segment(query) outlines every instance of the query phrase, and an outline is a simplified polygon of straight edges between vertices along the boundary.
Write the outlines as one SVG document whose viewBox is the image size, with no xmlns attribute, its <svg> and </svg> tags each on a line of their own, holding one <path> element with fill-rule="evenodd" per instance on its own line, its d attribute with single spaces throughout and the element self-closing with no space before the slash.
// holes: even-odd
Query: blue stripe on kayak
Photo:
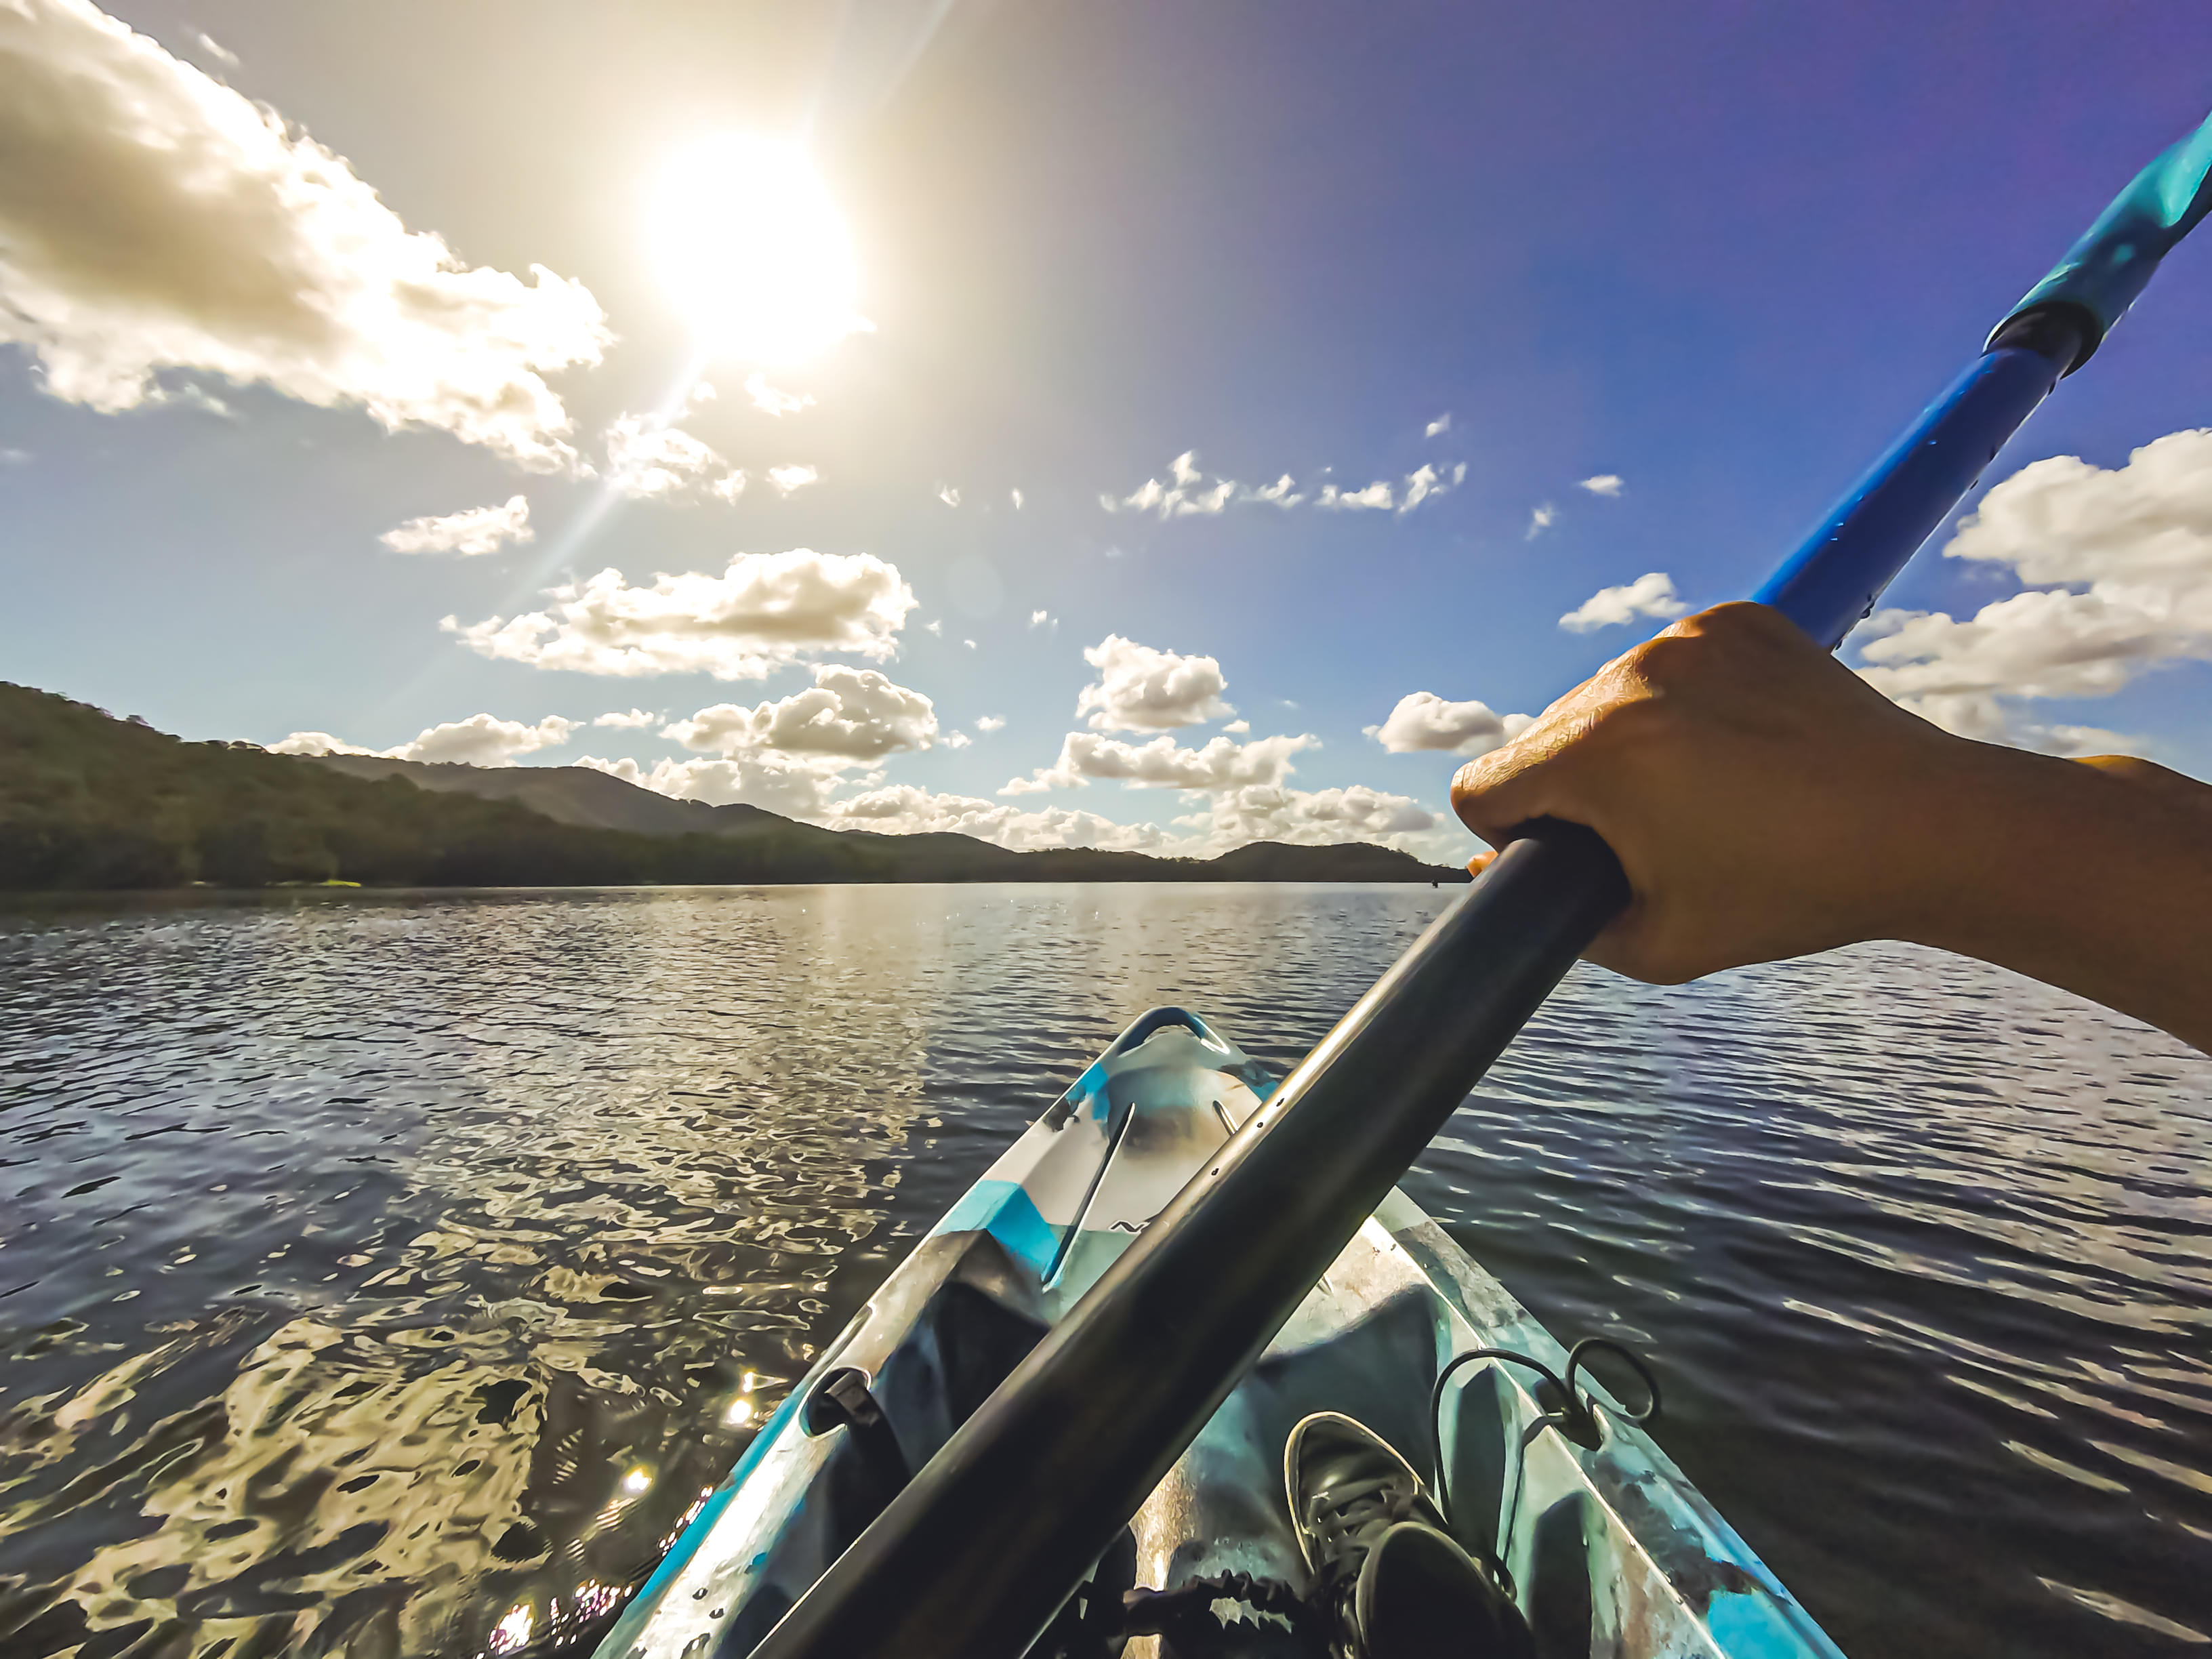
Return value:
<svg viewBox="0 0 2212 1659">
<path fill-rule="evenodd" d="M 647 1581 L 631 1599 L 616 1626 L 608 1632 L 595 1652 L 620 1652 L 620 1641 L 632 1639 L 651 1619 L 659 1595 L 672 1577 L 690 1561 L 738 1490 L 798 1410 L 806 1389 L 794 1389 L 763 1426 L 723 1482 L 706 1500 Z"/>
<path fill-rule="evenodd" d="M 976 1183 L 931 1231 L 937 1235 L 967 1231 L 988 1231 L 1016 1256 L 1029 1263 L 1042 1277 L 1058 1253 L 1060 1231 L 1044 1220 L 1029 1194 L 1018 1183 L 988 1178 Z"/>
<path fill-rule="evenodd" d="M 1717 1648 L 1731 1659 L 1814 1659 L 1814 1656 L 1842 1656 L 1832 1643 L 1808 1621 L 1794 1629 L 1776 1601 L 1764 1595 L 1721 1590 L 1714 1592 L 1705 1611 L 1706 1626 Z"/>
</svg>

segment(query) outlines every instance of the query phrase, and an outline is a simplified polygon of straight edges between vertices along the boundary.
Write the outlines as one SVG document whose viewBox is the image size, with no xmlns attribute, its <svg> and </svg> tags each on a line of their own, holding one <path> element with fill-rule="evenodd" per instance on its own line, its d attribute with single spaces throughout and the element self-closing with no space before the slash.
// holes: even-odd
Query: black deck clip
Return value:
<svg viewBox="0 0 2212 1659">
<path fill-rule="evenodd" d="M 809 1397 L 802 1413 L 801 1425 L 810 1437 L 817 1437 L 840 1427 L 846 1429 L 886 1503 L 906 1486 L 912 1474 L 894 1428 L 871 1390 L 868 1374 L 855 1367 L 842 1367 L 827 1374 Z"/>
</svg>

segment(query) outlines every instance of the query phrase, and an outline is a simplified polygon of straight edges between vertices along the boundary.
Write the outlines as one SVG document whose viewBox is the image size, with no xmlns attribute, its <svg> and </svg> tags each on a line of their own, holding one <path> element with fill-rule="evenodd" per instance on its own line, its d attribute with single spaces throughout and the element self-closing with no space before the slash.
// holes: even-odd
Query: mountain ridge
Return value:
<svg viewBox="0 0 2212 1659">
<path fill-rule="evenodd" d="M 1207 860 L 1082 848 L 1014 851 L 951 831 L 903 836 L 809 825 L 757 807 L 675 801 L 590 768 L 478 768 L 368 756 L 288 757 L 244 742 L 190 742 L 54 694 L 0 682 L 0 890 L 86 890 L 343 882 L 383 887 L 1010 880 L 1466 881 L 1466 872 L 1364 842 L 1318 847 L 1257 842 Z"/>
</svg>

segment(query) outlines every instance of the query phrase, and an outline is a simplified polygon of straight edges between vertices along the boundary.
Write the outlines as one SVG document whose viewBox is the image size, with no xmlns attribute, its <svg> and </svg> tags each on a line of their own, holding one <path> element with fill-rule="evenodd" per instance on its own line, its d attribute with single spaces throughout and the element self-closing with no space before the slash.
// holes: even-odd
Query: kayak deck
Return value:
<svg viewBox="0 0 2212 1659">
<path fill-rule="evenodd" d="M 1838 1650 L 1750 1550 L 1601 1386 L 1589 1382 L 1600 1443 L 1586 1447 L 1546 1426 L 1534 1371 L 1483 1359 L 1452 1371 L 1431 1421 L 1431 1386 L 1452 1357 L 1481 1347 L 1510 1349 L 1565 1373 L 1567 1352 L 1416 1205 L 1394 1188 L 1132 1520 L 1118 1559 L 1099 1577 L 1164 1589 L 1233 1572 L 1307 1591 L 1307 1576 L 1282 1490 L 1281 1451 L 1291 1425 L 1311 1411 L 1341 1411 L 1368 1425 L 1449 1494 L 1451 1525 L 1471 1552 L 1502 1559 L 1541 1655 L 1833 1656 Z M 1194 1015 L 1170 1007 L 1137 1019 L 953 1206 L 793 1389 L 600 1645 L 600 1659 L 733 1659 L 750 1651 L 895 1493 L 902 1472 L 919 1468 L 1269 1095 L 1277 1079 Z M 1245 1657 L 1308 1652 L 1287 1621 L 1252 1613 L 1209 1639 L 1133 1637 L 1126 1653 Z M 858 1372 L 888 1429 L 836 1425 L 836 1407 L 810 1401 L 845 1372 Z"/>
</svg>

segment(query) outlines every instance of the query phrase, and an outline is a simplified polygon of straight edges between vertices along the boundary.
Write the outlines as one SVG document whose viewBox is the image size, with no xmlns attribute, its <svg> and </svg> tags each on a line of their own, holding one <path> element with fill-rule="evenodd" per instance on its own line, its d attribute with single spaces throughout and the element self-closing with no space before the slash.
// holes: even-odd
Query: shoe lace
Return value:
<svg viewBox="0 0 2212 1659">
<path fill-rule="evenodd" d="M 1355 1578 L 1367 1551 L 1384 1529 L 1413 1516 L 1419 1496 L 1419 1487 L 1401 1472 L 1394 1470 L 1340 1483 L 1315 1492 L 1308 1498 L 1304 1520 L 1308 1532 L 1315 1539 L 1320 1583 L 1315 1588 L 1324 1596 L 1329 1596 Z"/>
</svg>

